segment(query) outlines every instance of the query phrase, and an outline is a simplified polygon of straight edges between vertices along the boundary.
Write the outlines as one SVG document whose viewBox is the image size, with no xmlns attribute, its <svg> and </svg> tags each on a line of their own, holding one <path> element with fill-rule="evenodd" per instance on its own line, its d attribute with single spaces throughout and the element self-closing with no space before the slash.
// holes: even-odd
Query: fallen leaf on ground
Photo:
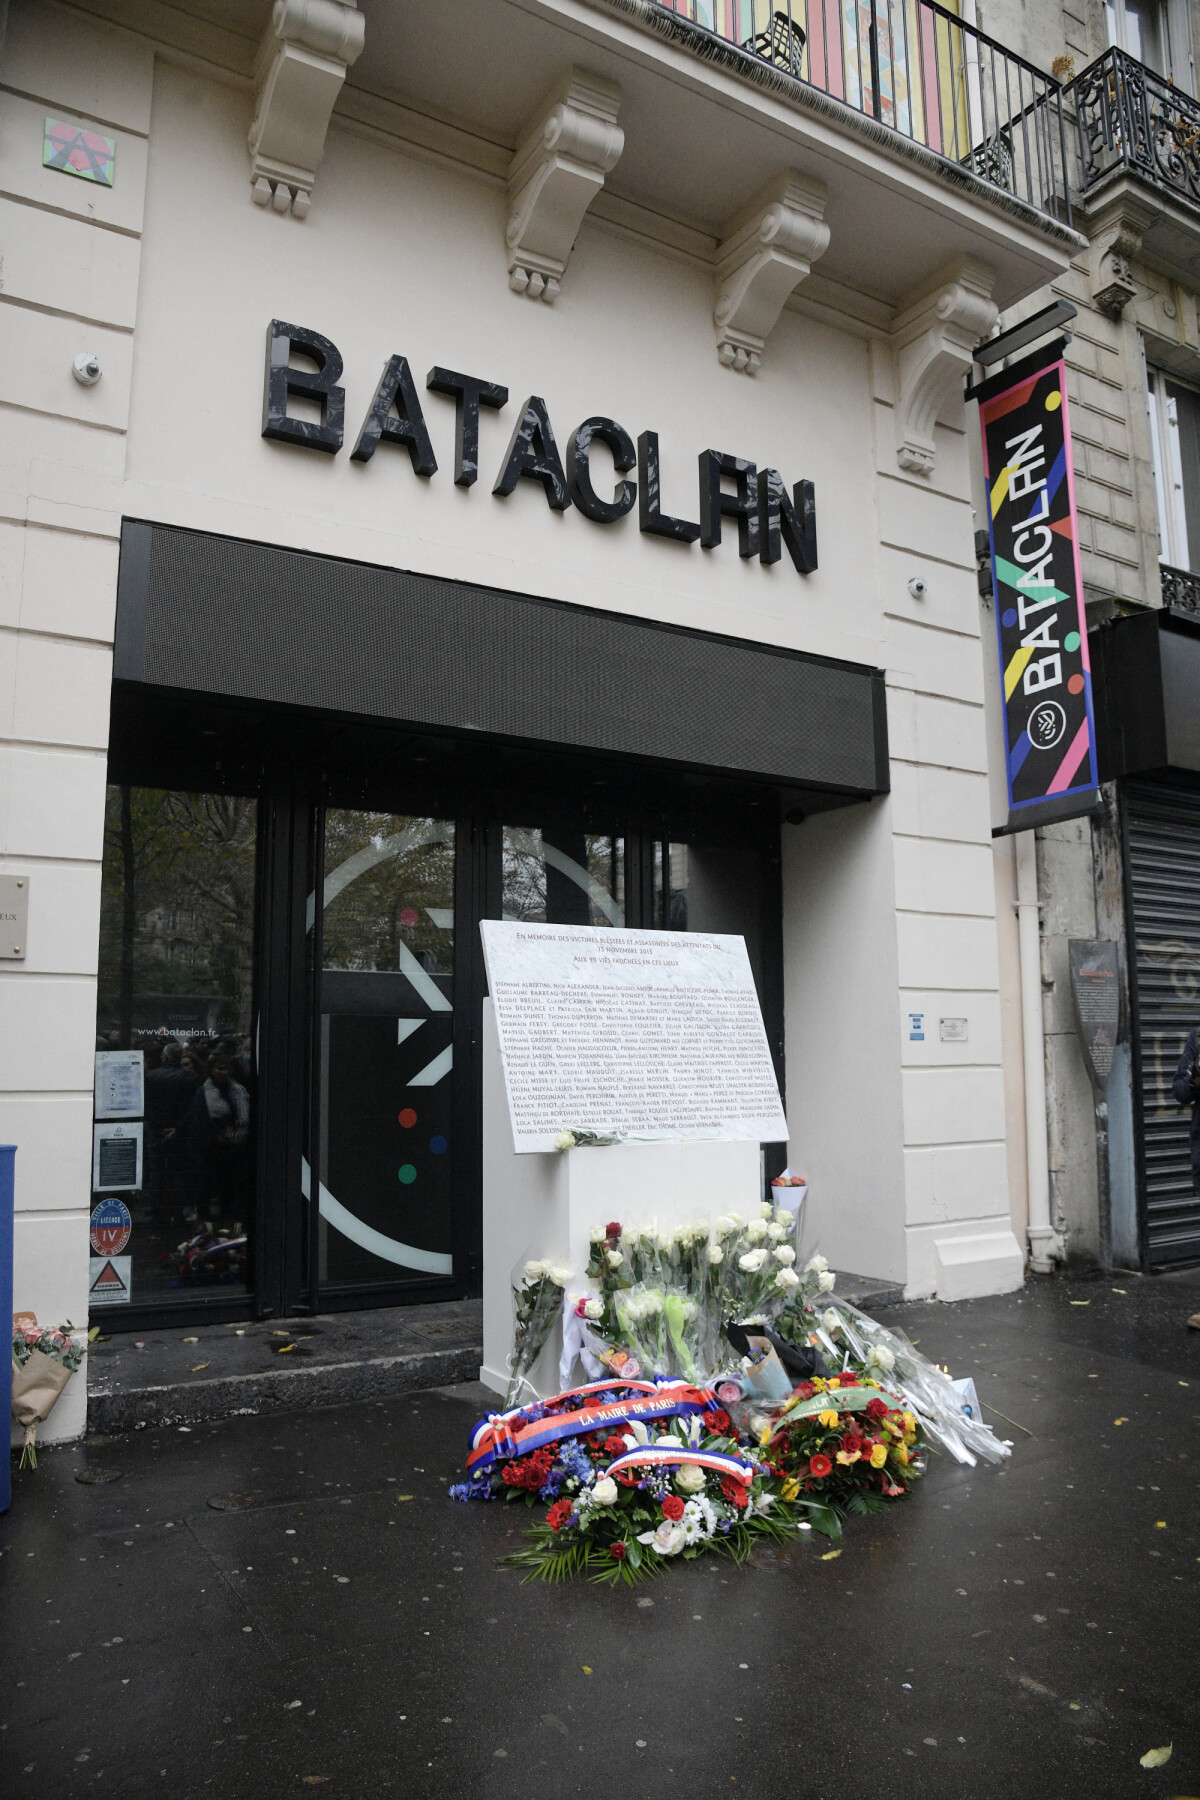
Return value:
<svg viewBox="0 0 1200 1800">
<path fill-rule="evenodd" d="M 592 1667 L 588 1665 L 581 1665 L 582 1672 L 589 1675 L 593 1673 Z"/>
<path fill-rule="evenodd" d="M 841 1549 L 836 1549 L 823 1554 L 820 1559 L 824 1561 L 836 1559 L 842 1554 Z"/>
<path fill-rule="evenodd" d="M 413 1500 L 414 1496 L 410 1494 L 398 1494 L 395 1498 L 397 1503 Z"/>
<path fill-rule="evenodd" d="M 1068 1303 L 1073 1306 L 1086 1306 L 1090 1305 L 1090 1301 L 1084 1300 L 1072 1300 Z"/>
<path fill-rule="evenodd" d="M 1122 1417 L 1114 1420 L 1114 1426 L 1122 1426 L 1124 1423 L 1129 1422 L 1127 1417 Z"/>
<path fill-rule="evenodd" d="M 1152 1749 L 1143 1755 L 1139 1760 L 1140 1766 L 1147 1768 L 1154 1768 L 1162 1766 L 1170 1759 L 1173 1749 L 1173 1743 L 1169 1745 Z"/>
<path fill-rule="evenodd" d="M 1167 1521 L 1155 1521 L 1155 1529 L 1166 1529 Z"/>
<path fill-rule="evenodd" d="M 181 1341 L 185 1343 L 195 1343 L 199 1341 L 197 1336 L 186 1336 Z"/>
<path fill-rule="evenodd" d="M 205 1369 L 210 1365 L 206 1362 L 191 1366 L 191 1372 L 196 1372 Z"/>
</svg>

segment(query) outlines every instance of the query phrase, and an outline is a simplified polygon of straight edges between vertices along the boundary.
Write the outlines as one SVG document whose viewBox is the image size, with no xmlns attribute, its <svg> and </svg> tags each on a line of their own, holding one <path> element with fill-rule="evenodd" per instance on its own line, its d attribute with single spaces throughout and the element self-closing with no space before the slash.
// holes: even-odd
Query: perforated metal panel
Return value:
<svg viewBox="0 0 1200 1800">
<path fill-rule="evenodd" d="M 1175 1103 L 1171 1083 L 1189 1031 L 1200 1022 L 1200 795 L 1173 788 L 1129 783 L 1126 810 L 1137 1029 L 1141 1082 L 1142 1141 L 1147 1259 L 1153 1267 L 1200 1259 L 1200 1199 L 1194 1194 L 1189 1143 L 1189 1111 Z"/>
<path fill-rule="evenodd" d="M 115 674 L 119 679 L 358 715 L 427 728 L 478 732 L 515 740 L 559 744 L 866 795 L 888 789 L 888 761 L 881 671 L 495 590 L 165 527 L 126 522 L 123 534 Z"/>
</svg>

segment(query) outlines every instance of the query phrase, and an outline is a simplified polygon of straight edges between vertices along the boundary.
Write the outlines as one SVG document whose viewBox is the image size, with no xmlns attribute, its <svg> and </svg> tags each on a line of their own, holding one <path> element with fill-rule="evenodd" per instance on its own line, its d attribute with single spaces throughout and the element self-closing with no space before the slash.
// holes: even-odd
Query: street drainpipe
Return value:
<svg viewBox="0 0 1200 1800">
<path fill-rule="evenodd" d="M 1064 1255 L 1063 1243 L 1051 1223 L 1042 996 L 1040 934 L 1035 835 L 1032 830 L 1015 833 L 1019 951 L 1021 985 L 1030 1266 L 1034 1273 L 1049 1274 Z"/>
</svg>

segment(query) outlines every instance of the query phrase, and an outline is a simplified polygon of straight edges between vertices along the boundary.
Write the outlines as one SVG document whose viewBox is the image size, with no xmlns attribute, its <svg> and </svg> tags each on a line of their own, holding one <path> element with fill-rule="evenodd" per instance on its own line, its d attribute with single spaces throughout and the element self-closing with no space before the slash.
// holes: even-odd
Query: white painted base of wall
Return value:
<svg viewBox="0 0 1200 1800">
<path fill-rule="evenodd" d="M 943 1236 L 934 1240 L 937 1298 L 946 1301 L 970 1299 L 1013 1291 L 1024 1284 L 1024 1256 L 1011 1229 L 1004 1228 L 987 1234 Z"/>
</svg>

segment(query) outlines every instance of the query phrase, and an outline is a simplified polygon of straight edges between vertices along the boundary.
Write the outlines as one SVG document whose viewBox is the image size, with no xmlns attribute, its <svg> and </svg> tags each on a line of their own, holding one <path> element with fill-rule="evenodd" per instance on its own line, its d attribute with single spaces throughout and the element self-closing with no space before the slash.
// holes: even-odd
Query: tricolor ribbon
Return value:
<svg viewBox="0 0 1200 1800">
<path fill-rule="evenodd" d="M 615 1459 L 604 1472 L 603 1476 L 616 1476 L 619 1472 L 636 1467 L 695 1464 L 747 1485 L 752 1481 L 757 1468 L 751 1461 L 725 1453 L 679 1445 L 658 1443 L 638 1447 Z"/>
<path fill-rule="evenodd" d="M 583 1435 L 603 1427 L 618 1435 L 633 1422 L 647 1423 L 668 1418 L 688 1416 L 716 1408 L 719 1404 L 712 1390 L 677 1381 L 654 1383 L 616 1382 L 612 1379 L 569 1390 L 537 1406 L 485 1417 L 475 1426 L 466 1463 L 467 1473 L 475 1480 L 497 1460 L 514 1460 L 564 1438 Z M 528 1419 L 526 1414 L 582 1395 L 609 1393 L 618 1388 L 638 1390 L 630 1398 L 605 1404 L 587 1404 L 575 1410 Z"/>
</svg>

